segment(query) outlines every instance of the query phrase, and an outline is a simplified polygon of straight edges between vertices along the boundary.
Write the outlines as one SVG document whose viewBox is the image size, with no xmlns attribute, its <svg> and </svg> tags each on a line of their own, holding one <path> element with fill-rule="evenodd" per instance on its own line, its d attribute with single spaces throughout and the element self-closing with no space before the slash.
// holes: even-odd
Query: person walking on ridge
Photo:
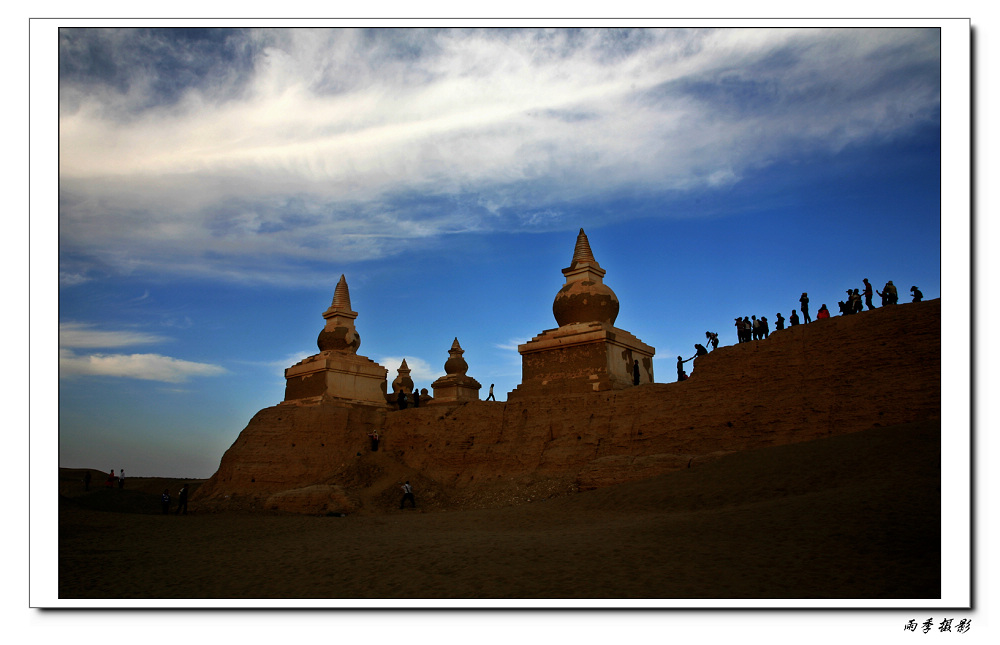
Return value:
<svg viewBox="0 0 1000 645">
<path fill-rule="evenodd" d="M 485 399 L 488 401 L 493 400 L 491 401 L 496 401 L 494 394 L 494 384 L 490 384 L 488 397 Z"/>
<path fill-rule="evenodd" d="M 872 303 L 873 288 L 869 282 L 868 278 L 863 279 L 864 285 L 864 291 L 863 293 L 866 305 L 868 310 L 872 310 L 874 307 Z"/>
</svg>

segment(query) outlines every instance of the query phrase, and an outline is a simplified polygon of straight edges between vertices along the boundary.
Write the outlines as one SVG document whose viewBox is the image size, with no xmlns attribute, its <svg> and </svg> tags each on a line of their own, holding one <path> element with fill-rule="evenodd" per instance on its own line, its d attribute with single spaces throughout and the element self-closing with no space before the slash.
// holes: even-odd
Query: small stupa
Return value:
<svg viewBox="0 0 1000 645">
<path fill-rule="evenodd" d="M 444 365 L 446 375 L 436 380 L 432 384 L 434 404 L 449 403 L 463 403 L 469 401 L 479 400 L 480 383 L 466 374 L 469 366 L 463 357 L 464 351 L 461 347 L 456 336 L 449 353 L 449 357 Z"/>
<path fill-rule="evenodd" d="M 522 357 L 522 383 L 509 394 L 515 399 L 522 396 L 575 393 L 621 389 L 653 381 L 652 358 L 656 351 L 625 330 L 614 327 L 619 311 L 619 301 L 613 290 L 602 282 L 606 272 L 595 259 L 585 232 L 580 228 L 570 266 L 562 270 L 566 282 L 557 294 L 553 303 L 553 313 L 559 328 L 547 330 L 517 348 Z"/>
<path fill-rule="evenodd" d="M 352 311 L 349 291 L 345 276 L 341 275 L 335 290 L 332 304 L 322 315 L 326 322 L 316 341 L 320 352 L 301 361 L 285 370 L 286 386 L 284 403 L 313 404 L 326 400 L 331 400 L 385 406 L 387 369 L 364 356 L 357 355 L 360 344 L 360 336 L 355 328 L 355 321 L 359 313 Z"/>
<path fill-rule="evenodd" d="M 397 371 L 397 376 L 393 381 L 391 385 L 393 394 L 396 394 L 401 390 L 407 394 L 411 394 L 413 390 L 414 384 L 410 376 L 411 371 L 404 357 Z"/>
</svg>

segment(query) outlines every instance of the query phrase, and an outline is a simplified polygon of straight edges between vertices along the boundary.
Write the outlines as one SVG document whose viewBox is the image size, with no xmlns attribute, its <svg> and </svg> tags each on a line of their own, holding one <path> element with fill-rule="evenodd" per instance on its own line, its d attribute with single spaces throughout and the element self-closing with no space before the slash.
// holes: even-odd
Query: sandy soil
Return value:
<svg viewBox="0 0 1000 645">
<path fill-rule="evenodd" d="M 76 482 L 64 483 L 59 512 L 59 598 L 165 599 L 164 606 L 184 606 L 175 599 L 307 599 L 370 598 L 374 607 L 406 606 L 406 599 L 525 599 L 525 606 L 536 604 L 533 599 L 937 598 L 940 594 L 940 424 L 935 421 L 873 430 L 833 438 L 736 454 L 701 466 L 642 481 L 514 507 L 476 510 L 424 512 L 416 489 L 417 510 L 389 509 L 386 514 L 335 517 L 199 512 L 194 505 L 187 516 L 157 514 L 154 494 L 168 486 L 175 496 L 180 480 L 128 481 L 127 491 L 99 490 L 84 494 Z M 132 501 L 119 503 L 111 494 L 130 493 Z"/>
</svg>

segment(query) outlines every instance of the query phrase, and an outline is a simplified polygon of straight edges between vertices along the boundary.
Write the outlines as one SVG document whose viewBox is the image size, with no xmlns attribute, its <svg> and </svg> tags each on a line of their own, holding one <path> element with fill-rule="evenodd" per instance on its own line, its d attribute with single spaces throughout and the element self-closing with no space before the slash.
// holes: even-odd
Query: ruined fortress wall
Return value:
<svg viewBox="0 0 1000 645">
<path fill-rule="evenodd" d="M 831 319 L 776 332 L 765 340 L 723 347 L 695 361 L 691 378 L 682 383 L 649 384 L 618 391 L 521 399 L 505 403 L 480 402 L 379 413 L 327 404 L 314 407 L 279 406 L 260 411 L 225 455 L 218 473 L 198 491 L 205 497 L 299 488 L 320 482 L 334 484 L 358 453 L 367 451 L 365 435 L 374 426 L 382 433 L 381 456 L 452 491 L 546 478 L 572 482 L 578 490 L 642 478 L 685 467 L 732 452 L 940 417 L 940 300 L 934 300 Z"/>
</svg>

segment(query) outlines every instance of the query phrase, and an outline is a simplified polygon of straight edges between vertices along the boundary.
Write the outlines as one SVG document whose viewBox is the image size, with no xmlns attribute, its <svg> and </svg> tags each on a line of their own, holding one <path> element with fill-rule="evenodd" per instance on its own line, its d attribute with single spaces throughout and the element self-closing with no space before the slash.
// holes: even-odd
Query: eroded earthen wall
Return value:
<svg viewBox="0 0 1000 645">
<path fill-rule="evenodd" d="M 202 488 L 199 497 L 254 494 L 257 489 L 271 492 L 322 483 L 352 486 L 351 464 L 367 455 L 366 433 L 376 427 L 382 436 L 379 458 L 425 478 L 426 484 L 454 494 L 477 488 L 516 487 L 546 479 L 568 482 L 578 489 L 602 486 L 659 474 L 734 452 L 940 417 L 940 300 L 933 300 L 814 322 L 771 334 L 769 339 L 723 347 L 695 360 L 691 378 L 682 383 L 651 384 L 619 390 L 576 395 L 571 393 L 499 403 L 477 401 L 454 407 L 430 407 L 390 412 L 324 405 L 312 407 L 277 406 L 258 413 L 223 458 L 219 471 Z M 600 355 L 582 347 L 565 352 L 566 364 L 584 366 Z M 396 482 L 371 480 L 363 485 L 392 487 Z M 541 378 L 533 369 L 526 355 L 525 373 Z"/>
</svg>

